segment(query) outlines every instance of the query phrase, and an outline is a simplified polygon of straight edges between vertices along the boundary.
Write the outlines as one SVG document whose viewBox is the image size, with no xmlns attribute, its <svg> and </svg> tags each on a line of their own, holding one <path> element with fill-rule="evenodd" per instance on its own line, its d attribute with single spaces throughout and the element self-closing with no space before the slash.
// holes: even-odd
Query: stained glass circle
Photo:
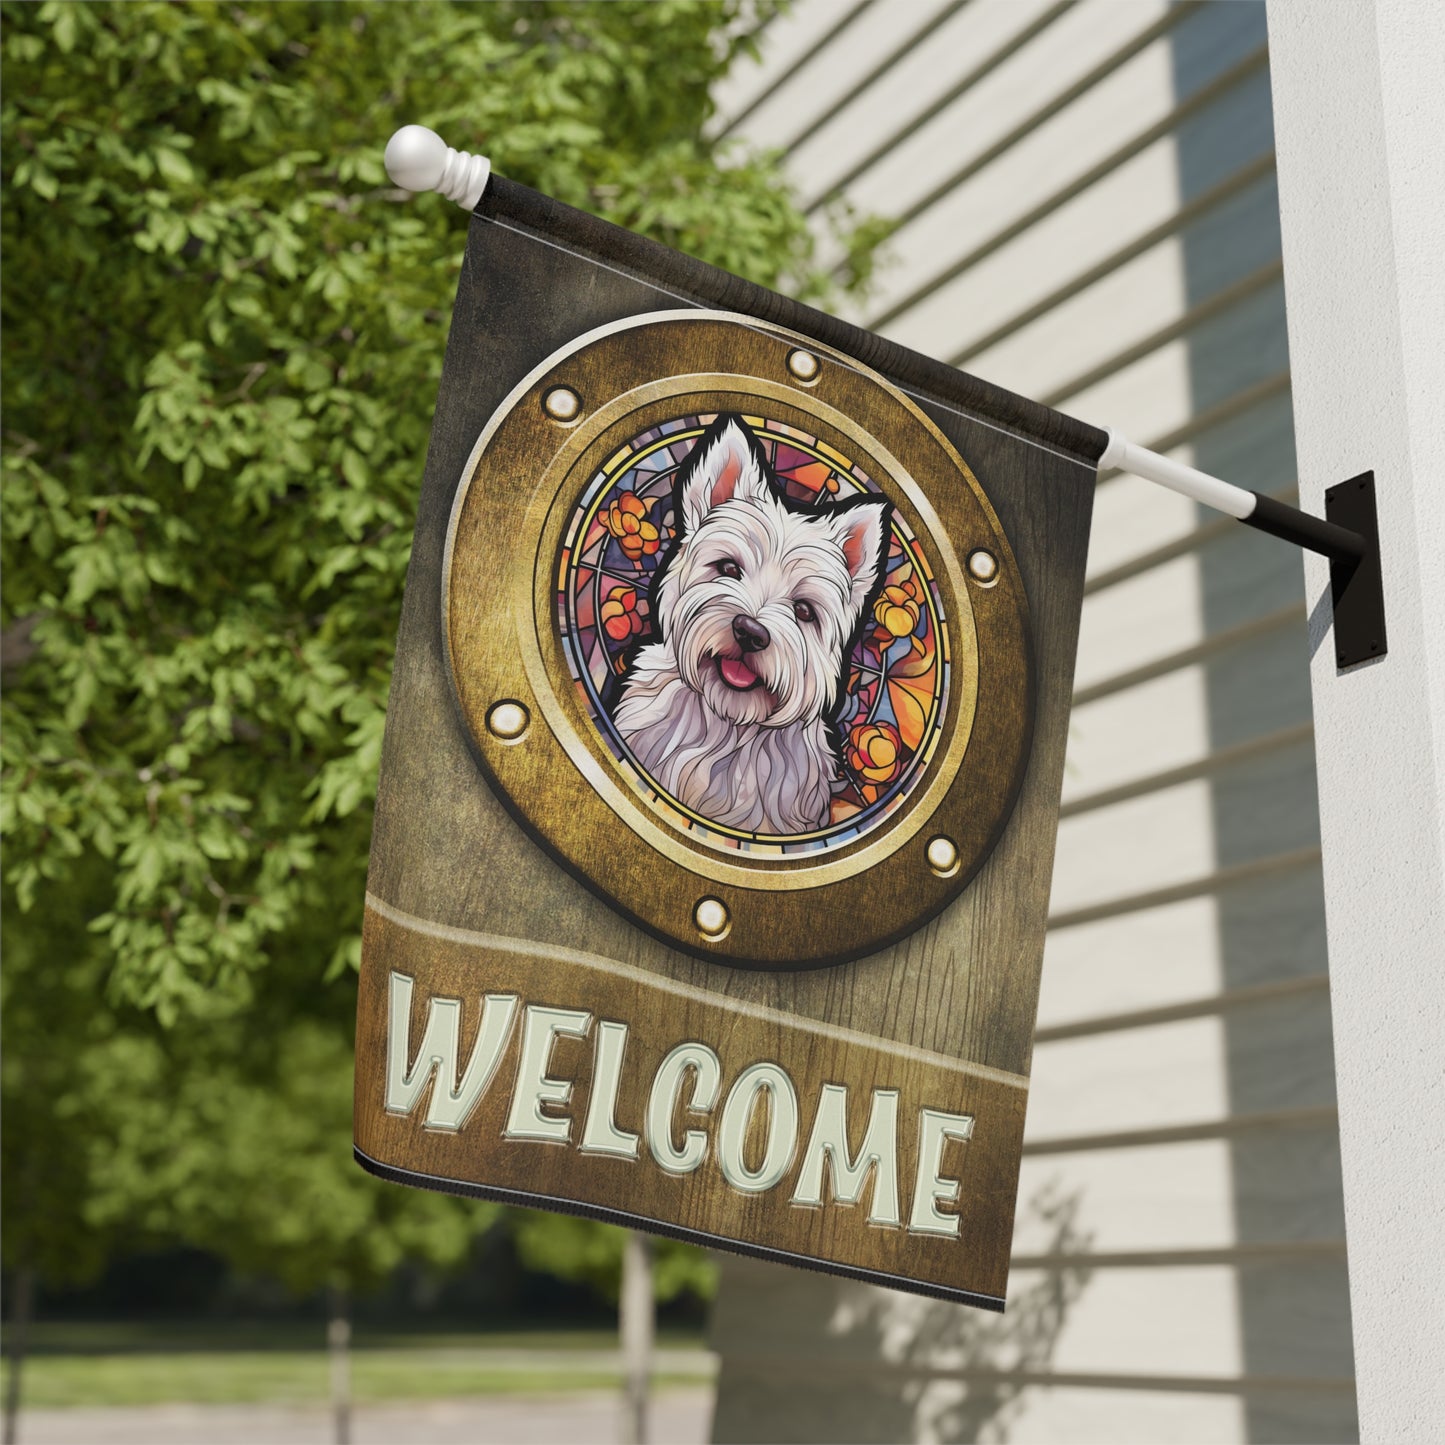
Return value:
<svg viewBox="0 0 1445 1445">
<path fill-rule="evenodd" d="M 914 534 L 897 510 L 892 511 L 882 579 L 873 590 L 843 668 L 837 703 L 826 719 L 833 764 L 826 823 L 812 831 L 786 834 L 741 831 L 685 806 L 650 777 L 618 730 L 614 715 L 637 653 L 660 638 L 655 585 L 681 538 L 674 491 L 678 476 L 715 415 L 679 416 L 635 434 L 589 479 L 564 530 L 556 582 L 556 620 L 564 654 L 583 706 L 622 774 L 659 815 L 699 843 L 760 857 L 818 854 L 851 844 L 893 818 L 926 773 L 941 739 L 949 691 L 950 649 L 948 621 L 925 541 Z M 773 417 L 742 417 L 761 449 L 785 504 L 823 512 L 849 499 L 883 495 L 877 481 L 827 442 Z"/>
</svg>

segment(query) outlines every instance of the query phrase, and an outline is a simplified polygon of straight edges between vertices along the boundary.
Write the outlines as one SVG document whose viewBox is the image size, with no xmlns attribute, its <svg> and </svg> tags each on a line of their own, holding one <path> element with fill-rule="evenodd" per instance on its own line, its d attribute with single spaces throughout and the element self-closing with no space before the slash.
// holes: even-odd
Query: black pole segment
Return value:
<svg viewBox="0 0 1445 1445">
<path fill-rule="evenodd" d="M 1327 557 L 1334 563 L 1345 563 L 1352 566 L 1360 561 L 1366 552 L 1366 538 L 1359 532 L 1325 519 L 1318 518 L 1256 492 L 1256 506 L 1252 514 L 1243 520 L 1250 526 Z"/>
<path fill-rule="evenodd" d="M 1334 638 L 1338 668 L 1343 668 L 1384 656 L 1387 651 L 1382 571 L 1374 474 L 1371 470 L 1326 490 L 1325 498 L 1326 525 L 1359 537 L 1364 546 L 1357 559 L 1331 557 L 1331 582 Z"/>
</svg>

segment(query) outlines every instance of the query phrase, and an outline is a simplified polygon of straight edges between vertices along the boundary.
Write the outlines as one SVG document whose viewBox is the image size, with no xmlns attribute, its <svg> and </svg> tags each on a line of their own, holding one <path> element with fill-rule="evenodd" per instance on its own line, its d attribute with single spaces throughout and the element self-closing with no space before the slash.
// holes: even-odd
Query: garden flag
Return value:
<svg viewBox="0 0 1445 1445">
<path fill-rule="evenodd" d="M 682 1238 L 1000 1310 L 1005 1292 L 1089 521 L 1101 432 L 494 176 L 473 215 L 424 480 L 396 656 L 370 865 L 358 1019 L 356 1156 L 369 1171 L 405 1183 L 592 1216 Z"/>
</svg>

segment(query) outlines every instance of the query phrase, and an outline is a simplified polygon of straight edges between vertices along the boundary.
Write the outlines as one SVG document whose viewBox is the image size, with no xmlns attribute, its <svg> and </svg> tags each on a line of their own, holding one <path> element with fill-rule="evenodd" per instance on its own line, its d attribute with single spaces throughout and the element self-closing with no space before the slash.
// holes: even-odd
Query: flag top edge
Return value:
<svg viewBox="0 0 1445 1445">
<path fill-rule="evenodd" d="M 1109 441 L 1107 432 L 845 321 L 545 195 L 495 173 L 472 215 L 482 220 L 514 225 L 632 272 L 656 286 L 677 291 L 695 302 L 756 317 L 806 336 L 850 356 L 901 385 L 948 406 L 957 407 L 1036 442 L 1066 453 L 1094 470 Z"/>
</svg>

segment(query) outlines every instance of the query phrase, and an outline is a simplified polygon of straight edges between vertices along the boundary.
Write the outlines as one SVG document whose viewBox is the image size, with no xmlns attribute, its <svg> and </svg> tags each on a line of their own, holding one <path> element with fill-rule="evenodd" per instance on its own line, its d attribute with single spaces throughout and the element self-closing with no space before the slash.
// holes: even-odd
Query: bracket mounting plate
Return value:
<svg viewBox="0 0 1445 1445">
<path fill-rule="evenodd" d="M 1387 644 L 1374 472 L 1368 471 L 1326 490 L 1325 496 L 1325 519 L 1362 535 L 1366 542 L 1364 553 L 1358 560 L 1331 560 L 1331 572 L 1334 636 L 1337 665 L 1341 670 L 1386 654 Z"/>
</svg>

